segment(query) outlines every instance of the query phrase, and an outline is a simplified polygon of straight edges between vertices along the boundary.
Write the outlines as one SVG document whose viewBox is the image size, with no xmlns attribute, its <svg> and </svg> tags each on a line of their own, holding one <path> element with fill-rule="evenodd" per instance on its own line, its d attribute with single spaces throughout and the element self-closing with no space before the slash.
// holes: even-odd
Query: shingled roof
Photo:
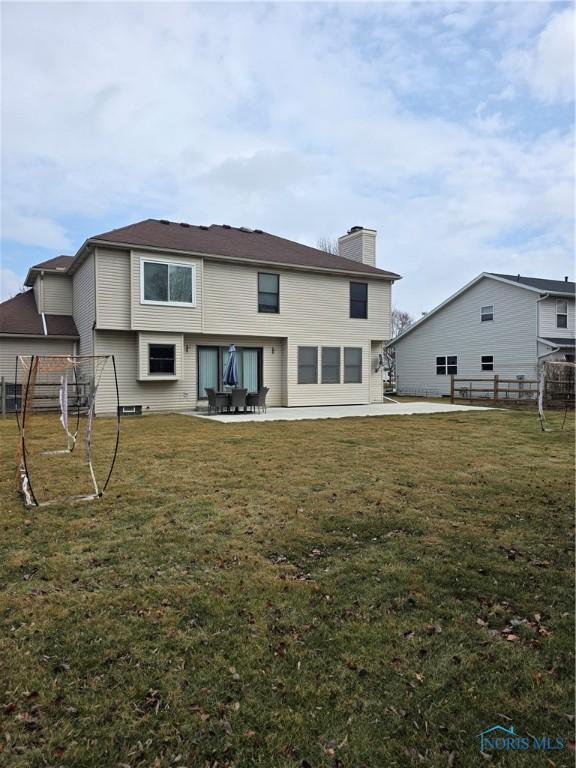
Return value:
<svg viewBox="0 0 576 768">
<path fill-rule="evenodd" d="M 35 278 L 35 273 L 41 271 L 49 271 L 66 272 L 74 260 L 74 257 L 65 255 L 60 255 L 32 266 L 29 270 L 24 284 L 29 287 L 32 286 Z"/>
<path fill-rule="evenodd" d="M 575 294 L 576 283 L 565 280 L 556 280 L 540 278 L 528 277 L 520 275 L 513 275 L 494 273 L 487 273 L 496 277 L 505 279 L 510 281 L 546 292 L 558 292 L 571 294 Z"/>
<path fill-rule="evenodd" d="M 0 304 L 0 334 L 21 335 L 49 337 L 53 336 L 78 338 L 78 332 L 72 316 L 60 315 L 45 315 L 47 333 L 45 333 L 41 315 L 38 313 L 33 290 L 28 290 Z"/>
<path fill-rule="evenodd" d="M 89 238 L 88 242 L 99 241 L 145 247 L 150 247 L 209 255 L 244 259 L 253 261 L 347 272 L 363 273 L 393 280 L 401 278 L 398 274 L 380 269 L 270 234 L 258 229 L 239 228 L 223 225 L 200 226 L 154 219 L 148 219 L 143 221 Z"/>
</svg>

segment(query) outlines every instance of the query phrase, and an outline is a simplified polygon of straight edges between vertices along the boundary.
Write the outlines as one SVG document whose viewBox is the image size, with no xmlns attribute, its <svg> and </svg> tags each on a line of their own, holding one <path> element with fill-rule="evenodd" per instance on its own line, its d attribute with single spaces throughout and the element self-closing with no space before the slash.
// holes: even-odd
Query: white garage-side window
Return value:
<svg viewBox="0 0 576 768">
<path fill-rule="evenodd" d="M 181 306 L 196 306 L 196 270 L 195 265 L 147 259 L 141 259 L 140 266 L 141 296 L 141 303 L 148 304 L 163 304 Z"/>
</svg>

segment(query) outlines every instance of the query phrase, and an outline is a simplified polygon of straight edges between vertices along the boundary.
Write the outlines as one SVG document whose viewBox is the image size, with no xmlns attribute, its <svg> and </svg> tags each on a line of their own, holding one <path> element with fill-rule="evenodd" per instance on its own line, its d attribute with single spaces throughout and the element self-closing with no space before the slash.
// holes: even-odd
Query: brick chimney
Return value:
<svg viewBox="0 0 576 768">
<path fill-rule="evenodd" d="M 353 226 L 346 234 L 338 238 L 338 244 L 339 256 L 373 266 L 376 266 L 376 230 L 369 229 L 359 226 Z"/>
</svg>

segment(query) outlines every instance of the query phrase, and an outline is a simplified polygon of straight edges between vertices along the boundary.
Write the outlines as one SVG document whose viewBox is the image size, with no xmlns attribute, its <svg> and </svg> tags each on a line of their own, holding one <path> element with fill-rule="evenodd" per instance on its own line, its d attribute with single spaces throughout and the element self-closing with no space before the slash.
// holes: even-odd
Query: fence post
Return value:
<svg viewBox="0 0 576 768">
<path fill-rule="evenodd" d="M 450 400 L 453 405 L 454 402 L 454 390 L 455 386 L 454 381 L 454 376 L 452 373 L 451 377 L 450 386 Z"/>
<path fill-rule="evenodd" d="M 5 378 L 3 375 L 0 380 L 0 389 L 1 413 L 3 419 L 6 415 L 6 383 Z"/>
<path fill-rule="evenodd" d="M 499 377 L 496 373 L 496 375 L 494 375 L 494 392 L 493 396 L 495 402 L 499 399 Z"/>
</svg>

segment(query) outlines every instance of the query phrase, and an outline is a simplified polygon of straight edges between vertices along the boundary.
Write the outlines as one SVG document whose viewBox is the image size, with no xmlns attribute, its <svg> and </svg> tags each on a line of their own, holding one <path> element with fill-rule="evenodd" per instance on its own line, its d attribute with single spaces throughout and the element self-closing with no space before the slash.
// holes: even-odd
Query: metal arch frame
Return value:
<svg viewBox="0 0 576 768">
<path fill-rule="evenodd" d="M 108 486 L 114 469 L 119 449 L 120 435 L 120 404 L 118 380 L 115 356 L 111 355 L 81 356 L 53 356 L 31 355 L 25 392 L 26 398 L 20 398 L 20 404 L 21 420 L 18 408 L 16 408 L 16 419 L 20 431 L 21 461 L 20 469 L 21 490 L 25 498 L 26 506 L 45 506 L 63 501 L 88 500 L 102 497 Z M 25 429 L 28 406 L 28 394 L 34 366 L 40 357 L 66 357 L 70 362 L 80 357 L 93 358 L 104 358 L 112 361 L 116 399 L 116 436 L 113 455 L 106 479 L 102 487 L 98 488 L 90 461 L 89 460 L 91 474 L 96 486 L 96 493 L 88 495 L 81 495 L 51 500 L 46 502 L 39 502 L 34 492 L 29 473 L 26 457 L 26 448 Z M 105 363 L 97 380 L 93 389 L 88 410 L 93 416 L 96 396 L 104 368 Z M 80 401 L 76 368 L 74 364 L 74 372 L 77 396 L 77 413 L 76 436 L 79 428 L 80 412 Z M 27 496 L 23 486 L 24 479 L 26 482 L 33 505 L 26 502 Z M 22 356 L 16 356 L 15 387 L 17 383 L 18 360 Z M 72 454 L 77 440 L 68 452 Z"/>
</svg>

